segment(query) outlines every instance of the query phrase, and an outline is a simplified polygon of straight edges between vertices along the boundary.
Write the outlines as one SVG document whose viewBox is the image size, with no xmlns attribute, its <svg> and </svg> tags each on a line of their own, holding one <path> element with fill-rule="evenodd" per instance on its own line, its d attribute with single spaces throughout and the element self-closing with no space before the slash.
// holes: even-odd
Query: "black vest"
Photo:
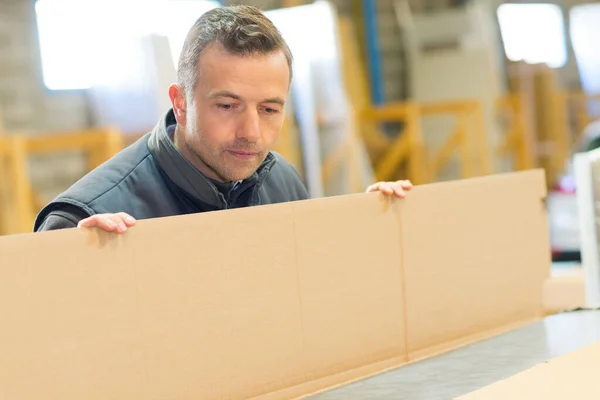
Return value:
<svg viewBox="0 0 600 400">
<path fill-rule="evenodd" d="M 271 152 L 253 175 L 236 186 L 219 185 L 204 176 L 180 154 L 167 132 L 167 127 L 176 124 L 172 109 L 161 120 L 153 130 L 85 176 L 43 208 L 37 216 L 34 227 L 35 232 L 49 213 L 67 205 L 75 206 L 87 215 L 124 212 L 138 219 L 154 218 L 226 209 L 307 199 L 308 194 L 296 170 L 279 154 Z"/>
</svg>

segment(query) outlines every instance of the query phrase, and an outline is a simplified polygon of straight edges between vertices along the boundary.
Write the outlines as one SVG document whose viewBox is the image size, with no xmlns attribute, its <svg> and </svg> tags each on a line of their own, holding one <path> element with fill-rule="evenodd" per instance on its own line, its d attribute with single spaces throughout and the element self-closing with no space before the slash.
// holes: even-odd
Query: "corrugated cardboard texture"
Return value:
<svg viewBox="0 0 600 400">
<path fill-rule="evenodd" d="M 482 332 L 517 321 L 530 320 L 542 315 L 541 299 L 543 282 L 548 277 L 551 259 L 548 249 L 548 228 L 543 200 L 546 194 L 543 175 L 539 170 L 524 173 L 502 175 L 419 187 L 401 205 L 400 219 L 403 231 L 403 263 L 406 282 L 406 297 L 409 359 L 418 358 L 439 351 L 445 344 L 472 334 Z"/>
<path fill-rule="evenodd" d="M 0 361 L 0 399 L 207 399 L 289 399 L 405 364 L 421 352 L 423 356 L 474 338 L 534 316 L 541 310 L 541 286 L 549 252 L 541 206 L 543 175 L 536 171 L 414 188 L 408 200 L 398 201 L 373 193 L 143 221 L 122 236 L 81 229 L 0 238 Z"/>
<path fill-rule="evenodd" d="M 524 372 L 507 379 L 498 382 L 467 395 L 459 397 L 455 400 L 529 400 L 533 399 L 554 400 L 576 399 L 581 400 L 595 400 L 600 399 L 600 387 L 597 383 L 600 366 L 600 341 L 591 345 L 582 348 L 534 367 Z"/>
</svg>

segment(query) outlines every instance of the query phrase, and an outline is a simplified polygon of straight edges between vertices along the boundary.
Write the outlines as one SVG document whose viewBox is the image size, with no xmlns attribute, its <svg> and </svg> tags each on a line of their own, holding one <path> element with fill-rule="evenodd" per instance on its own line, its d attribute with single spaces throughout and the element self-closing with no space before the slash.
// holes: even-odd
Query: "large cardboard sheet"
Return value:
<svg viewBox="0 0 600 400">
<path fill-rule="evenodd" d="M 359 368 L 391 359 L 390 366 L 404 361 L 403 316 L 398 231 L 393 206 L 372 195 L 260 207 L 182 217 L 141 221 L 122 238 L 94 231 L 73 230 L 2 238 L 0 245 L 0 319 L 5 327 L 0 335 L 0 398 L 124 398 L 169 399 L 175 398 L 242 399 L 275 391 L 345 372 L 344 379 L 356 378 L 365 373 Z M 305 386 L 283 393 L 281 399 L 307 392 Z M 324 381 L 320 388 L 336 383 Z M 348 372 L 359 367 L 356 375 Z"/>
<path fill-rule="evenodd" d="M 400 224 L 403 230 L 402 241 L 404 274 L 406 281 L 406 303 L 409 357 L 413 360 L 453 346 L 454 341 L 461 341 L 473 334 L 480 334 L 498 327 L 539 317 L 543 312 L 540 300 L 544 281 L 548 277 L 551 260 L 546 215 L 543 201 L 546 192 L 542 173 L 536 171 L 517 175 L 511 174 L 421 186 L 401 204 Z"/>
<path fill-rule="evenodd" d="M 555 400 L 561 400 L 574 398 L 580 400 L 596 400 L 600 398 L 600 387 L 597 383 L 597 377 L 600 370 L 600 341 L 591 345 L 582 348 L 534 367 L 526 371 L 504 380 L 495 383 L 472 393 L 457 398 L 456 400 L 528 400 L 532 399 Z"/>
<path fill-rule="evenodd" d="M 0 355 L 0 399 L 75 398 L 98 399 L 291 399 L 406 364 L 417 355 L 427 355 L 513 324 L 539 316 L 544 271 L 549 270 L 548 247 L 541 203 L 543 174 L 536 171 L 414 188 L 407 200 L 395 200 L 371 193 L 143 221 L 122 236 L 81 229 L 0 237 Z"/>
</svg>

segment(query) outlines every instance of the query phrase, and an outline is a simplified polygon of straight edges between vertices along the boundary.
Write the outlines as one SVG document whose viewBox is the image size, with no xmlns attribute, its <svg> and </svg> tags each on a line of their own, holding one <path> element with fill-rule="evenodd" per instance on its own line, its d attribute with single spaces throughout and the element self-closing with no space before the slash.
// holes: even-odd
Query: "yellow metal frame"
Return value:
<svg viewBox="0 0 600 400">
<path fill-rule="evenodd" d="M 85 151 L 88 155 L 88 170 L 92 170 L 124 148 L 124 139 L 122 134 L 118 130 L 110 128 L 97 128 L 76 132 L 52 133 L 26 138 L 26 149 L 28 154 L 45 154 L 54 152 L 69 151 Z"/>
<path fill-rule="evenodd" d="M 0 234 L 10 234 L 28 232 L 32 230 L 35 215 L 40 207 L 39 201 L 36 194 L 32 188 L 27 166 L 28 156 L 34 154 L 45 154 L 66 151 L 85 151 L 88 156 L 88 170 L 92 170 L 119 152 L 124 146 L 124 138 L 118 130 L 110 128 L 104 129 L 92 129 L 76 132 L 52 133 L 35 136 L 29 136 L 21 134 L 14 134 L 0 137 L 0 192 L 4 194 L 0 202 L 0 218 L 3 228 Z M 9 169 L 2 168 L 7 160 Z M 5 181 L 8 185 L 1 185 Z"/>
<path fill-rule="evenodd" d="M 525 170 L 534 168 L 537 166 L 533 142 L 533 134 L 528 125 L 525 114 L 525 102 L 522 95 L 518 94 L 511 94 L 499 99 L 498 106 L 501 112 L 508 114 L 510 120 L 509 125 L 504 138 L 497 150 L 497 156 L 513 156 L 513 165 L 515 170 Z"/>
<path fill-rule="evenodd" d="M 14 137 L 4 136 L 0 138 L 0 234 L 17 233 L 21 233 L 31 231 L 33 219 L 33 212 L 30 206 L 32 195 L 32 191 L 28 173 L 27 164 L 26 141 L 21 137 Z"/>
<path fill-rule="evenodd" d="M 391 179 L 398 165 L 405 161 L 408 163 L 408 177 L 416 184 L 425 182 L 429 180 L 429 175 L 424 159 L 424 145 L 421 126 L 420 108 L 416 103 L 408 102 L 404 103 L 391 103 L 383 106 L 375 107 L 365 110 L 360 121 L 365 123 L 404 122 L 404 128 L 390 144 L 388 149 L 380 160 L 375 163 L 375 174 L 378 181 L 386 181 Z"/>
<path fill-rule="evenodd" d="M 425 183 L 433 181 L 443 167 L 450 159 L 454 152 L 459 152 L 463 178 L 489 174 L 492 170 L 492 160 L 488 147 L 483 119 L 483 110 L 480 102 L 474 100 L 428 103 L 406 102 L 393 103 L 367 109 L 362 113 L 362 123 L 404 122 L 403 132 L 392 142 L 384 156 L 376 162 L 375 171 L 378 180 L 390 180 L 399 164 L 406 161 L 408 166 L 408 177 L 416 184 Z M 424 117 L 439 115 L 451 115 L 456 117 L 456 126 L 453 132 L 446 140 L 437 154 L 428 157 L 425 150 L 425 144 L 421 124 Z M 471 152 L 475 148 L 477 152 Z"/>
<path fill-rule="evenodd" d="M 500 99 L 498 105 L 500 111 L 509 115 L 510 121 L 505 138 L 497 150 L 497 156 L 512 156 L 514 160 L 514 169 L 521 170 L 535 168 L 540 166 L 540 156 L 549 158 L 552 171 L 548 171 L 549 181 L 552 182 L 556 174 L 563 170 L 565 161 L 572 155 L 573 147 L 582 140 L 586 126 L 594 120 L 587 111 L 587 101 L 600 101 L 600 95 L 591 95 L 581 92 L 566 92 L 550 90 L 550 95 L 546 96 L 546 106 L 551 110 L 548 114 L 551 119 L 547 125 L 549 130 L 548 141 L 541 141 L 536 137 L 527 120 L 528 106 L 523 94 L 517 93 L 510 94 Z M 569 121 L 572 117 L 575 123 L 575 132 L 573 133 Z"/>
</svg>

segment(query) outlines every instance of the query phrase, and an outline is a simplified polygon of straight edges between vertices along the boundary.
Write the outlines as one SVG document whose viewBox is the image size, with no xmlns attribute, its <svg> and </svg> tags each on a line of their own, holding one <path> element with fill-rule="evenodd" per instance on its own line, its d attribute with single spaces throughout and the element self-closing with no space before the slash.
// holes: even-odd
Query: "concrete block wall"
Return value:
<svg viewBox="0 0 600 400">
<path fill-rule="evenodd" d="M 45 89 L 42 79 L 40 58 L 39 54 L 33 1 L 21 0 L 1 0 L 0 5 L 0 114 L 2 118 L 1 124 L 8 134 L 17 132 L 31 134 L 82 129 L 88 126 L 85 96 L 81 93 L 73 92 L 50 92 Z M 49 199 L 75 181 L 84 171 L 85 160 L 80 154 L 63 154 L 50 157 L 35 157 L 30 160 L 29 169 L 33 184 L 44 200 Z"/>
<path fill-rule="evenodd" d="M 40 131 L 78 129 L 88 125 L 85 99 L 82 93 L 51 93 L 45 89 L 42 79 L 33 1 L 21 0 L 1 0 L 0 5 L 0 108 L 2 112 L 5 129 L 11 131 Z"/>
</svg>

